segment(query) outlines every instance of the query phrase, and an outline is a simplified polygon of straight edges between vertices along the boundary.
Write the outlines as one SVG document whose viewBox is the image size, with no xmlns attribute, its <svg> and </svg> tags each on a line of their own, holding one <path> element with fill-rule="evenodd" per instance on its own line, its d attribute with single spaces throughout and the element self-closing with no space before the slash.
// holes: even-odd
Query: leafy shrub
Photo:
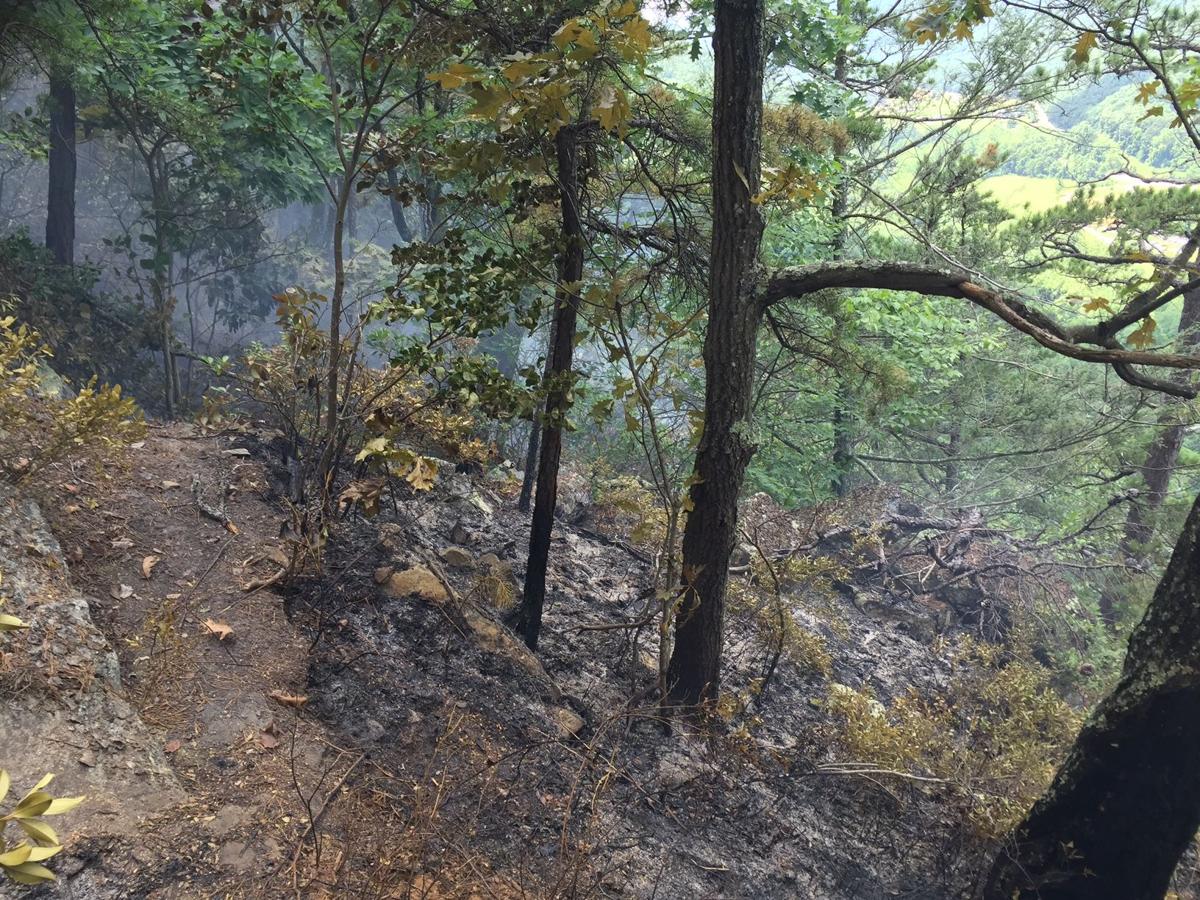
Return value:
<svg viewBox="0 0 1200 900">
<path fill-rule="evenodd" d="M 33 243 L 27 234 L 21 233 L 0 237 L 0 295 L 11 296 L 14 305 L 8 310 L 37 332 L 54 353 L 56 371 L 82 384 L 94 376 L 110 383 L 120 383 L 135 391 L 141 387 L 151 390 L 150 356 L 143 352 L 147 347 L 146 319 L 132 303 L 95 291 L 98 269 L 86 266 L 62 266 L 43 245 Z"/>
<path fill-rule="evenodd" d="M 45 362 L 52 355 L 34 330 L 18 324 L 13 316 L 0 317 L 0 478 L 11 481 L 26 480 L 49 464 L 80 454 L 101 455 L 118 445 L 137 438 L 145 432 L 141 415 L 133 401 L 122 398 L 120 386 L 98 387 L 94 378 L 72 396 L 53 395 L 45 390 Z"/>
<path fill-rule="evenodd" d="M 639 478 L 629 475 L 609 475 L 603 472 L 594 491 L 598 517 L 612 519 L 614 524 L 621 524 L 628 528 L 629 539 L 632 543 L 658 551 L 665 539 L 667 528 L 667 516 L 657 495 Z"/>
<path fill-rule="evenodd" d="M 64 849 L 55 831 L 43 818 L 68 812 L 83 801 L 84 797 L 56 798 L 44 790 L 55 776 L 48 774 L 5 813 L 0 805 L 0 871 L 11 880 L 21 884 L 34 885 L 55 880 L 54 873 L 41 864 Z M 7 771 L 0 769 L 0 804 L 4 801 L 10 789 L 11 780 Z M 18 842 L 12 845 L 4 834 L 12 824 L 24 834 Z"/>
<path fill-rule="evenodd" d="M 999 838 L 1017 824 L 1034 800 L 1045 790 L 1083 720 L 1050 686 L 1051 672 L 1037 663 L 1007 658 L 999 647 L 964 641 L 956 654 L 951 685 L 942 695 L 923 697 L 914 690 L 885 707 L 867 692 L 832 684 L 825 704 L 837 726 L 834 742 L 858 762 L 866 762 L 885 770 L 943 780 L 962 803 L 966 817 L 983 838 Z"/>
</svg>

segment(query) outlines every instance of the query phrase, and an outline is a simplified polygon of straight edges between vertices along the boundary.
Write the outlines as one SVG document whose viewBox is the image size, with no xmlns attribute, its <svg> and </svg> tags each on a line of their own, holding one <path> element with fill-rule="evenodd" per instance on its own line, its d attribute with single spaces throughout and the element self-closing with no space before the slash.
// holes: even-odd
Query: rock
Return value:
<svg viewBox="0 0 1200 900">
<path fill-rule="evenodd" d="M 433 603 L 444 603 L 449 601 L 450 597 L 444 585 L 429 569 L 423 566 L 416 566 L 392 574 L 386 582 L 385 591 L 389 596 L 400 598 L 414 595 Z"/>
<path fill-rule="evenodd" d="M 585 726 L 585 720 L 579 715 L 573 711 L 564 707 L 556 707 L 551 710 L 551 715 L 563 737 L 572 737 L 578 734 Z"/>
<path fill-rule="evenodd" d="M 478 493 L 472 493 L 468 501 L 487 518 L 491 518 L 494 514 L 494 510 L 491 504 Z"/>
<path fill-rule="evenodd" d="M 729 564 L 731 568 L 736 567 L 744 567 L 750 564 L 755 552 L 753 547 L 744 543 L 736 546 L 731 556 Z"/>
<path fill-rule="evenodd" d="M 541 682 L 550 696 L 557 702 L 561 697 L 561 691 L 546 672 L 541 662 L 525 645 L 506 629 L 486 615 L 468 606 L 461 608 L 462 622 L 470 632 L 475 642 L 480 648 L 505 658 L 519 668 L 534 676 Z"/>
<path fill-rule="evenodd" d="M 461 520 L 456 522 L 451 531 L 450 535 L 450 539 L 454 544 L 466 545 L 471 542 L 471 535 L 467 528 L 462 524 Z"/>
<path fill-rule="evenodd" d="M 125 699 L 117 657 L 93 620 L 87 601 L 70 581 L 66 562 L 37 505 L 8 488 L 0 485 L 0 569 L 6 601 L 3 611 L 27 621 L 29 628 L 3 636 L 6 670 L 0 673 L 1 689 L 21 685 L 0 703 L 0 763 L 11 773 L 17 797 L 45 772 L 59 772 L 54 793 L 88 795 L 89 799 L 62 822 L 55 822 L 71 840 L 83 841 L 103 835 L 135 834 L 140 818 L 182 802 L 184 795 L 161 747 L 161 738 L 151 734 Z"/>
<path fill-rule="evenodd" d="M 474 566 L 475 562 L 473 555 L 470 552 L 459 547 L 451 546 L 442 550 L 441 555 L 442 559 L 449 565 L 456 568 L 470 568 Z"/>
<path fill-rule="evenodd" d="M 498 555 L 492 552 L 488 552 L 479 556 L 476 562 L 480 568 L 489 569 L 496 569 L 505 565 Z"/>
<path fill-rule="evenodd" d="M 385 522 L 380 525 L 378 542 L 381 548 L 390 553 L 396 554 L 406 548 L 408 544 L 407 532 L 402 526 L 391 522 Z"/>
</svg>

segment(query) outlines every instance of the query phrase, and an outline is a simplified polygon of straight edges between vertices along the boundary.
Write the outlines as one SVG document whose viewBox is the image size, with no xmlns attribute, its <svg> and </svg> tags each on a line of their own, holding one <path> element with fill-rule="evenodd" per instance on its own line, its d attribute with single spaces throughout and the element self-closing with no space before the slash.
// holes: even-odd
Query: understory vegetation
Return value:
<svg viewBox="0 0 1200 900">
<path fill-rule="evenodd" d="M 284 895 L 440 896 L 901 895 L 1134 900 L 1194 896 L 1200 774 L 1182 750 L 1200 738 L 1200 520 L 1196 397 L 1200 344 L 1200 13 L 1185 6 L 1127 0 L 827 0 L 719 0 L 645 5 L 633 0 L 528 5 L 457 0 L 0 0 L 0 503 L 67 536 L 0 546 L 0 572 L 15 572 L 0 625 L 1 727 L 97 727 L 119 695 L 140 729 L 169 725 L 139 758 L 170 802 L 219 772 L 230 745 L 270 754 L 289 740 L 289 768 L 255 776 L 292 792 L 271 806 L 287 837 L 222 843 L 214 865 L 246 877 L 267 859 Z M 690 856 L 651 885 L 635 873 L 699 780 L 717 848 L 755 803 L 773 838 L 740 833 L 737 865 Z M 45 780 L 0 817 L 0 871 L 21 885 L 54 880 L 44 862 L 68 845 L 41 817 L 88 807 L 48 795 Z M 816 837 L 809 821 L 851 804 L 890 822 L 894 843 L 850 875 L 864 851 L 840 819 Z M 213 723 L 255 690 L 292 715 L 290 736 L 265 713 L 236 742 Z M 213 657 L 191 655 L 200 640 L 244 669 L 185 712 Z M 81 778 L 108 778 L 124 740 L 104 735 L 80 749 Z M 259 604 L 245 620 L 209 580 L 223 573 Z M 213 829 L 248 827 L 259 812 L 212 811 Z M 218 533 L 183 547 L 178 511 Z M 196 893 L 239 889 L 207 871 Z M 538 788 L 523 782 L 526 756 L 544 768 Z M 136 582 L 105 567 L 123 553 Z M 806 868 L 799 845 L 830 854 Z M 286 673 L 288 689 L 247 681 Z M 354 812 L 323 816 L 343 794 Z"/>
</svg>

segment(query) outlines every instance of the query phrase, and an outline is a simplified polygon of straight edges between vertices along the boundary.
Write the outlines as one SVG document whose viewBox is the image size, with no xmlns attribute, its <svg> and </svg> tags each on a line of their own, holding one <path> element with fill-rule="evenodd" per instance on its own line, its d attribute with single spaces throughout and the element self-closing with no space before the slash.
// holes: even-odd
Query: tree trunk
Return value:
<svg viewBox="0 0 1200 900">
<path fill-rule="evenodd" d="M 557 176 L 560 190 L 561 229 L 563 245 L 559 261 L 555 309 L 551 331 L 551 345 L 546 374 L 551 381 L 547 399 L 533 508 L 528 561 L 519 623 L 526 645 L 536 650 L 540 632 L 545 594 L 545 581 L 556 500 L 564 421 L 569 407 L 570 382 L 579 300 L 579 283 L 583 277 L 584 241 L 580 212 L 582 191 L 579 162 L 579 126 L 563 126 L 555 136 Z"/>
<path fill-rule="evenodd" d="M 853 446 L 853 415 L 850 409 L 853 399 L 843 378 L 839 376 L 832 419 L 833 437 L 832 463 L 834 472 L 831 487 L 833 494 L 840 498 L 848 495 L 852 486 Z"/>
<path fill-rule="evenodd" d="M 541 422 L 539 418 L 535 418 L 531 424 L 522 481 L 522 486 L 517 509 L 522 512 L 528 512 L 531 504 L 536 476 L 536 465 L 539 457 L 541 432 Z"/>
<path fill-rule="evenodd" d="M 332 487 L 340 434 L 339 422 L 340 406 L 339 380 L 341 359 L 341 327 L 346 281 L 344 251 L 346 212 L 353 186 L 348 175 L 340 183 L 335 205 L 332 238 L 334 281 L 330 299 L 329 320 L 329 352 L 326 376 L 326 405 L 324 435 L 325 445 L 320 459 L 319 473 L 322 502 L 328 509 L 333 502 Z"/>
<path fill-rule="evenodd" d="M 388 196 L 390 212 L 400 240 L 407 244 L 412 242 L 413 238 L 412 230 L 408 224 L 404 206 L 395 196 L 399 186 L 398 177 L 394 169 L 390 167 L 387 171 L 387 181 L 390 191 Z"/>
<path fill-rule="evenodd" d="M 986 900 L 1162 900 L 1178 861 L 1200 826 L 1200 767 L 1195 766 L 1195 749 L 1200 743 L 1200 501 L 1198 497 L 1143 620 L 1131 635 L 1121 681 L 1090 717 L 1051 786 L 1014 835 L 1014 846 L 996 860 L 985 889 Z"/>
<path fill-rule="evenodd" d="M 73 264 L 75 235 L 75 197 L 77 162 L 76 155 L 76 105 L 74 89 L 70 78 L 52 74 L 50 81 L 49 155 L 48 160 L 49 176 L 46 227 L 46 245 L 52 252 L 57 262 L 63 265 Z"/>
<path fill-rule="evenodd" d="M 1146 490 L 1129 508 L 1123 536 L 1120 543 L 1120 553 L 1123 559 L 1143 559 L 1147 554 L 1147 547 L 1153 534 L 1153 518 L 1168 496 L 1171 479 L 1177 463 L 1185 432 L 1184 426 L 1178 422 L 1179 402 L 1168 401 L 1160 417 L 1161 429 L 1151 444 L 1141 470 Z M 1200 348 L 1200 289 L 1184 294 L 1181 311 L 1178 337 L 1176 341 L 1177 352 L 1190 355 Z"/>
<path fill-rule="evenodd" d="M 674 647 L 668 669 L 669 703 L 691 707 L 718 694 L 728 563 L 736 537 L 738 498 L 753 449 L 749 428 L 757 334 L 764 310 L 756 287 L 763 222 L 753 199 L 759 189 L 763 67 L 763 0 L 717 0 L 714 37 L 713 186 L 713 224 L 707 330 L 703 355 L 706 374 L 705 418 L 689 492 L 690 509 L 684 530 L 680 596 Z"/>
</svg>

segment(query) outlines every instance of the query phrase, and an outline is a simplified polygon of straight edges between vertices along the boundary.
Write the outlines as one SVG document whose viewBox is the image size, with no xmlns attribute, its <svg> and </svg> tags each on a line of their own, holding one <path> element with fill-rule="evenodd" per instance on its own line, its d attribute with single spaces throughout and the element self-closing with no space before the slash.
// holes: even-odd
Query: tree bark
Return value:
<svg viewBox="0 0 1200 900">
<path fill-rule="evenodd" d="M 1141 470 L 1145 486 L 1145 493 L 1130 505 L 1120 546 L 1122 559 L 1141 559 L 1146 556 L 1147 547 L 1153 534 L 1153 518 L 1166 499 L 1185 434 L 1185 428 L 1178 420 L 1178 404 L 1167 403 L 1160 418 L 1162 428 L 1151 443 Z M 1190 354 L 1200 348 L 1200 290 L 1194 290 L 1184 294 L 1176 345 L 1179 352 Z"/>
<path fill-rule="evenodd" d="M 1121 681 L 1090 717 L 1048 791 L 1016 831 L 1013 846 L 996 860 L 983 893 L 989 900 L 1162 900 L 1178 861 L 1200 826 L 1200 769 L 1194 763 L 1195 748 L 1200 744 L 1200 502 L 1197 498 L 1143 620 L 1131 635 Z"/>
<path fill-rule="evenodd" d="M 536 417 L 531 424 L 526 454 L 521 491 L 518 503 L 518 510 L 522 512 L 528 512 L 531 505 L 536 477 L 536 467 L 540 452 L 541 420 Z"/>
<path fill-rule="evenodd" d="M 763 0 L 717 0 L 714 32 L 713 219 L 708 322 L 703 355 L 706 374 L 705 418 L 689 492 L 690 510 L 684 530 L 680 596 L 673 652 L 668 669 L 668 703 L 688 707 L 718 696 L 724 607 L 729 562 L 736 536 L 738 499 L 753 449 L 749 428 L 757 334 L 764 311 L 758 288 L 758 258 L 764 222 L 753 200 L 759 189 L 763 68 Z"/>
<path fill-rule="evenodd" d="M 831 490 L 835 496 L 841 498 L 849 495 L 852 485 L 854 422 L 851 406 L 853 399 L 843 376 L 839 375 L 832 418 L 833 440 L 832 464 L 834 473 L 831 483 Z"/>
<path fill-rule="evenodd" d="M 583 277 L 584 243 L 581 216 L 581 198 L 584 188 L 580 177 L 579 126 L 563 126 L 555 136 L 557 178 L 559 183 L 562 247 L 560 256 L 547 376 L 551 385 L 547 397 L 531 526 L 529 552 L 522 604 L 518 617 L 519 627 L 528 648 L 536 650 L 540 633 L 544 603 L 546 574 L 556 501 L 563 428 L 569 407 L 570 379 L 579 302 L 579 283 Z"/>
<path fill-rule="evenodd" d="M 390 212 L 400 240 L 407 244 L 412 242 L 413 238 L 412 230 L 407 221 L 404 205 L 396 198 L 395 194 L 399 187 L 398 177 L 393 167 L 389 168 L 386 174 L 388 186 L 390 190 L 388 197 Z"/>
<path fill-rule="evenodd" d="M 63 265 L 71 265 L 74 261 L 75 224 L 75 198 L 77 163 L 76 152 L 76 103 L 73 85 L 69 77 L 57 74 L 50 77 L 48 184 L 46 231 L 46 245 L 52 252 L 57 262 Z"/>
</svg>

